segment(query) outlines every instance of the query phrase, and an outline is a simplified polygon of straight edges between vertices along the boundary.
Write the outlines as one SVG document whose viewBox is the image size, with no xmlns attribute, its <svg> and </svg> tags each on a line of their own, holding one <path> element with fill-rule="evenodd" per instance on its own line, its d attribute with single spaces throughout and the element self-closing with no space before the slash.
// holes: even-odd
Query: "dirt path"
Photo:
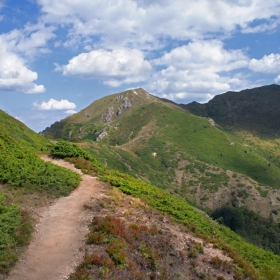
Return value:
<svg viewBox="0 0 280 280">
<path fill-rule="evenodd" d="M 81 261 L 84 255 L 84 240 L 88 230 L 87 226 L 91 218 L 89 211 L 85 210 L 84 205 L 89 202 L 91 197 L 96 196 L 100 193 L 102 187 L 97 178 L 82 174 L 80 170 L 74 168 L 73 165 L 62 160 L 53 160 L 45 156 L 42 158 L 46 161 L 51 161 L 55 164 L 69 168 L 82 175 L 82 180 L 79 186 L 69 196 L 58 199 L 55 204 L 44 210 L 40 215 L 41 217 L 36 227 L 33 239 L 27 250 L 23 255 L 9 276 L 7 280 L 54 280 L 67 279 L 70 273 L 72 273 L 79 261 Z"/>
</svg>

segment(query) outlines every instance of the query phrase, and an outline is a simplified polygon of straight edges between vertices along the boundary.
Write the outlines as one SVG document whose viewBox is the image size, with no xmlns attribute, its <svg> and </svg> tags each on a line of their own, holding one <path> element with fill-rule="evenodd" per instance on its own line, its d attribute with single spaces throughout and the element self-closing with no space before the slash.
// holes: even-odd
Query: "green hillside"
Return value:
<svg viewBox="0 0 280 280">
<path fill-rule="evenodd" d="M 278 147 L 277 141 L 271 149 L 257 143 L 256 137 L 250 140 L 226 127 L 218 125 L 209 118 L 196 116 L 175 103 L 152 96 L 142 89 L 136 89 L 104 97 L 94 102 L 82 111 L 54 124 L 41 133 L 49 138 L 70 140 L 78 142 L 87 149 L 99 160 L 110 167 L 143 179 L 176 194 L 205 208 L 213 210 L 221 205 L 228 204 L 245 205 L 267 217 L 280 209 L 277 190 L 280 177 Z M 280 215 L 273 214 L 275 220 L 280 219 Z M 259 203 L 264 206 L 259 210 Z M 256 144 L 252 145 L 253 140 Z M 97 138 L 101 135 L 101 139 Z"/>
<path fill-rule="evenodd" d="M 5 143 L 13 143 L 14 145 L 23 146 L 27 149 L 35 151 L 45 150 L 50 144 L 44 137 L 42 137 L 30 129 L 25 125 L 21 122 L 5 113 L 4 111 L 0 110 L 0 117 L 1 125 L 0 136 L 2 141 L 5 141 Z"/>
<path fill-rule="evenodd" d="M 39 196 L 47 193 L 53 196 L 66 195 L 79 183 L 80 177 L 70 171 L 42 161 L 37 154 L 41 151 L 50 152 L 52 156 L 60 158 L 67 158 L 86 173 L 96 176 L 127 194 L 141 199 L 162 213 L 171 217 L 178 223 L 185 227 L 186 231 L 225 251 L 233 260 L 232 266 L 236 279 L 279 279 L 280 257 L 264 250 L 247 243 L 239 236 L 227 228 L 210 219 L 209 216 L 189 205 L 182 197 L 181 188 L 176 195 L 170 194 L 172 177 L 179 169 L 198 178 L 204 178 L 209 191 L 214 193 L 220 181 L 226 184 L 228 175 L 212 164 L 228 164 L 235 168 L 239 167 L 226 160 L 218 161 L 219 155 L 215 157 L 217 146 L 214 140 L 207 143 L 206 139 L 213 135 L 219 142 L 225 141 L 225 145 L 220 147 L 224 153 L 230 153 L 230 149 L 239 148 L 239 144 L 230 145 L 228 134 L 211 125 L 207 119 L 199 118 L 179 110 L 174 110 L 174 104 L 170 103 L 167 107 L 160 101 L 154 102 L 134 108 L 133 112 L 126 111 L 127 115 L 120 120 L 117 130 L 113 124 L 108 125 L 108 135 L 101 141 L 89 143 L 87 142 L 79 143 L 90 151 L 97 154 L 102 158 L 119 167 L 123 158 L 127 159 L 121 163 L 135 176 L 137 171 L 146 181 L 140 180 L 129 175 L 106 167 L 90 154 L 78 146 L 67 142 L 60 142 L 54 145 L 45 140 L 40 136 L 30 130 L 25 131 L 22 137 L 16 120 L 14 124 L 15 130 L 10 132 L 4 125 L 0 135 L 0 145 L 1 149 L 0 158 L 0 181 L 1 185 L 0 202 L 0 275 L 6 274 L 17 259 L 22 247 L 28 243 L 32 229 L 31 223 L 28 213 L 13 202 L 17 199 L 13 195 L 18 190 L 24 191 L 16 194 L 21 196 L 22 201 L 28 199 L 27 194 L 36 192 Z M 129 268 L 118 257 L 114 252 L 108 251 L 116 263 L 116 268 L 120 273 Z M 146 180 L 158 180 L 168 191 L 157 188 Z M 205 145 L 211 150 L 207 153 L 200 153 L 201 158 L 197 159 L 196 155 Z M 14 119 L 3 113 L 3 123 L 11 123 Z M 77 269 L 83 269 L 77 275 L 89 275 L 82 263 Z M 139 128 L 132 124 L 141 119 Z M 198 140 L 197 135 L 201 138 L 201 143 L 194 143 Z M 169 178 L 171 185 L 164 185 Z M 185 194 L 187 198 L 188 191 L 186 184 Z M 86 268 L 90 259 L 85 259 Z M 131 133 L 132 126 L 136 134 Z M 252 162 L 252 155 L 247 162 Z M 24 141 L 35 144 L 28 145 Z"/>
<path fill-rule="evenodd" d="M 162 213 L 171 216 L 176 222 L 186 226 L 187 231 L 192 232 L 194 235 L 204 239 L 206 243 L 211 242 L 218 248 L 222 249 L 233 259 L 236 266 L 236 279 L 272 279 L 277 280 L 280 276 L 280 257 L 269 252 L 247 243 L 239 236 L 227 228 L 218 224 L 212 220 L 208 216 L 192 207 L 184 201 L 142 180 L 137 179 L 121 172 L 107 169 L 98 163 L 94 158 L 87 154 L 82 150 L 77 149 L 77 146 L 66 142 L 61 142 L 56 145 L 52 151 L 52 155 L 62 157 L 74 163 L 80 168 L 91 165 L 96 171 L 99 177 L 104 181 L 109 182 L 111 186 L 116 187 L 124 193 L 141 199 Z M 110 240 L 106 239 L 103 233 L 108 232 L 112 232 L 115 236 L 119 233 L 125 236 L 124 228 L 119 229 L 116 225 L 109 225 L 101 226 L 103 230 L 101 234 L 95 233 L 88 236 L 90 244 L 97 243 L 95 244 L 110 243 Z M 86 269 L 91 268 L 91 263 L 97 265 L 102 266 L 102 261 L 96 261 L 101 258 L 94 254 L 94 259 L 90 260 L 90 255 L 85 254 L 85 261 L 78 266 L 77 278 L 72 279 L 79 279 L 90 275 Z M 124 254 L 114 250 L 113 259 L 120 270 L 124 269 L 128 269 L 129 265 L 124 267 L 120 265 L 126 263 Z M 77 158 L 71 158 L 74 153 Z M 110 251 L 108 250 L 110 256 Z"/>
<path fill-rule="evenodd" d="M 1 125 L 0 136 L 0 275 L 8 272 L 11 266 L 17 259 L 22 247 L 28 243 L 32 229 L 31 221 L 28 213 L 14 202 L 24 200 L 25 195 L 33 193 L 46 194 L 53 197 L 56 196 L 66 195 L 77 186 L 80 181 L 80 177 L 76 174 L 64 168 L 55 166 L 40 159 L 38 152 L 48 151 L 52 144 L 48 141 L 28 128 L 17 120 L 0 110 L 0 121 Z M 28 202 L 23 202 L 23 204 L 28 204 Z"/>
</svg>

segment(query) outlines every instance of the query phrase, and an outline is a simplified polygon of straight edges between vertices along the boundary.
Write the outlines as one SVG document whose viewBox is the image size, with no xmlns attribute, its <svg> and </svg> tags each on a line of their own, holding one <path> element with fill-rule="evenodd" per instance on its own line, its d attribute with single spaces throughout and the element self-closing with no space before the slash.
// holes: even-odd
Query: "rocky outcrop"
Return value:
<svg viewBox="0 0 280 280">
<path fill-rule="evenodd" d="M 123 95 L 119 95 L 116 99 L 116 101 L 120 102 L 123 98 Z"/>
<path fill-rule="evenodd" d="M 123 111 L 123 109 L 127 109 L 131 107 L 132 106 L 130 101 L 127 97 L 123 99 L 122 104 L 118 109 L 117 113 L 116 113 L 118 117 Z"/>
<path fill-rule="evenodd" d="M 108 135 L 106 131 L 106 128 L 104 128 L 101 133 L 96 139 L 96 141 L 99 141 L 103 139 Z"/>
<path fill-rule="evenodd" d="M 81 135 L 82 131 L 82 127 L 81 127 L 78 132 L 78 139 L 81 139 L 82 137 L 82 133 Z"/>
<path fill-rule="evenodd" d="M 211 125 L 214 126 L 215 126 L 215 123 L 213 119 L 211 118 L 208 119 L 208 120 Z"/>
<path fill-rule="evenodd" d="M 114 114 L 114 107 L 112 106 L 110 107 L 108 107 L 105 117 L 102 115 L 101 119 L 102 119 L 104 123 L 108 124 L 112 122 L 113 120 L 112 118 Z"/>
</svg>

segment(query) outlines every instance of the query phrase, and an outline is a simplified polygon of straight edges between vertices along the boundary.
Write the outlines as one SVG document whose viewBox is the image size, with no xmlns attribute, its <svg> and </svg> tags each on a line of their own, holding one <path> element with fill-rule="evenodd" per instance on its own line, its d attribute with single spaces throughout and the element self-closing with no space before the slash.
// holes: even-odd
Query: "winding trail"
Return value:
<svg viewBox="0 0 280 280">
<path fill-rule="evenodd" d="M 14 268 L 7 279 L 10 280 L 57 280 L 68 279 L 69 275 L 73 272 L 78 263 L 82 260 L 84 254 L 83 250 L 85 237 L 88 231 L 88 224 L 92 218 L 90 212 L 85 209 L 84 205 L 90 201 L 91 197 L 96 196 L 101 193 L 102 186 L 97 178 L 83 174 L 71 164 L 62 160 L 55 160 L 43 155 L 42 159 L 70 169 L 80 174 L 83 179 L 79 185 L 69 196 L 60 198 L 52 205 L 46 209 L 40 215 L 41 217 L 36 227 L 36 231 L 28 248 Z"/>
</svg>

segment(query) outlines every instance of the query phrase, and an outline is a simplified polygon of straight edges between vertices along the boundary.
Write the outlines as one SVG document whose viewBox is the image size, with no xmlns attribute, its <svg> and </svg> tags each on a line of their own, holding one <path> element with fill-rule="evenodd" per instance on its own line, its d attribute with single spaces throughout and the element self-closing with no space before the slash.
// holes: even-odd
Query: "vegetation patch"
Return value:
<svg viewBox="0 0 280 280">
<path fill-rule="evenodd" d="M 267 189 L 266 191 L 261 188 L 262 187 L 257 187 L 258 192 L 260 193 L 261 197 L 267 197 L 268 191 Z"/>
<path fill-rule="evenodd" d="M 10 147 L 6 145 L 0 140 L 1 153 L 0 156 L 0 182 L 7 185 L 7 187 L 14 188 L 21 187 L 28 191 L 46 191 L 56 196 L 67 195 L 78 185 L 81 179 L 79 175 L 67 169 L 53 165 L 53 164 L 45 162 L 39 158 L 37 154 L 33 152 L 27 151 L 14 147 L 15 146 Z"/>
<path fill-rule="evenodd" d="M 243 207 L 237 208 L 226 206 L 224 206 L 219 209 L 213 212 L 212 217 L 217 220 L 222 224 L 230 228 L 237 233 L 243 237 L 249 242 L 258 246 L 266 250 L 272 251 L 276 254 L 280 255 L 280 228 L 278 223 L 273 222 L 273 220 L 264 218 L 257 213 L 248 209 Z"/>
<path fill-rule="evenodd" d="M 22 211 L 18 206 L 14 205 L 8 203 L 5 196 L 2 194 L 0 194 L 0 276 L 6 275 L 9 271 L 14 263 L 18 260 L 18 254 L 21 248 L 29 242 L 32 230 L 31 222 L 26 212 Z"/>
</svg>

